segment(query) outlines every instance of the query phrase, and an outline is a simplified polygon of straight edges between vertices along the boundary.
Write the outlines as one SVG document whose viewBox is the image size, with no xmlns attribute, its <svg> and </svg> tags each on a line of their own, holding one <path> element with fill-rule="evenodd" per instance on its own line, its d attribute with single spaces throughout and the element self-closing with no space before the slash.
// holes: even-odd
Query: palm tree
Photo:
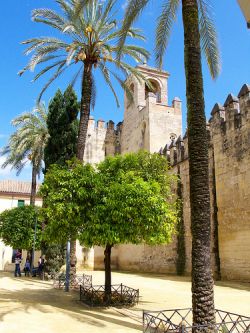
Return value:
<svg viewBox="0 0 250 333">
<path fill-rule="evenodd" d="M 212 77 L 214 78 L 218 75 L 220 67 L 218 51 L 215 31 L 209 5 L 207 0 L 163 0 L 163 6 L 158 21 L 156 32 L 156 41 L 155 54 L 157 64 L 161 67 L 163 58 L 169 38 L 172 25 L 175 20 L 177 11 L 181 2 L 182 5 L 182 14 L 184 30 L 184 42 L 186 85 L 186 91 L 188 114 L 187 118 L 188 126 L 188 145 L 190 174 L 190 192 L 191 214 L 192 242 L 192 289 L 193 323 L 197 325 L 215 322 L 214 307 L 213 282 L 210 259 L 210 205 L 208 175 L 208 148 L 203 87 L 203 81 L 201 61 L 201 47 L 204 52 L 207 60 Z M 122 33 L 120 37 L 120 46 L 121 50 L 126 38 L 126 34 L 130 26 L 134 23 L 149 1 L 150 0 L 129 0 L 122 29 Z"/>
<path fill-rule="evenodd" d="M 32 180 L 30 200 L 30 205 L 35 205 L 36 185 L 37 176 L 39 176 L 42 170 L 42 166 L 44 155 L 44 149 L 49 136 L 46 123 L 47 117 L 47 111 L 44 104 L 40 104 L 34 108 L 32 112 L 27 112 L 19 116 L 12 121 L 12 124 L 18 129 L 10 136 L 8 144 L 4 147 L 0 153 L 2 155 L 8 155 L 2 166 L 4 168 L 9 165 L 11 165 L 13 169 L 17 170 L 17 174 L 18 176 L 26 164 L 30 161 L 32 168 Z"/>
<path fill-rule="evenodd" d="M 39 22 L 48 25 L 63 34 L 64 39 L 60 39 L 53 37 L 45 37 L 28 39 L 22 43 L 30 46 L 25 51 L 26 55 L 34 52 L 28 64 L 19 74 L 21 75 L 28 70 L 34 70 L 37 65 L 43 64 L 48 62 L 51 63 L 34 76 L 34 82 L 43 75 L 51 70 L 55 69 L 54 73 L 42 90 L 38 98 L 38 102 L 42 95 L 49 85 L 69 68 L 73 65 L 77 68 L 70 85 L 74 84 L 78 77 L 81 77 L 81 91 L 80 114 L 79 128 L 77 146 L 77 158 L 82 161 L 83 159 L 86 140 L 90 108 L 94 106 L 95 100 L 95 85 L 93 73 L 95 69 L 99 69 L 107 85 L 113 93 L 119 107 L 119 102 L 117 96 L 113 87 L 111 77 L 117 80 L 120 85 L 126 90 L 128 97 L 132 98 L 132 94 L 124 82 L 124 77 L 132 73 L 139 80 L 145 79 L 142 74 L 127 62 L 130 58 L 139 62 L 148 58 L 149 54 L 144 48 L 130 44 L 124 44 L 120 52 L 123 61 L 117 61 L 117 44 L 120 33 L 117 22 L 114 18 L 113 8 L 118 0 L 109 0 L 105 2 L 101 0 L 56 0 L 61 9 L 62 15 L 50 9 L 35 9 L 32 13 L 32 18 L 35 22 Z M 75 253 L 76 243 L 74 239 L 71 242 L 71 257 L 70 262 L 71 270 L 71 274 L 75 275 L 76 269 L 76 260 Z M 129 28 L 127 34 L 132 38 L 144 40 L 143 36 L 139 30 L 134 28 Z M 117 74 L 116 69 L 118 69 L 123 75 Z"/>
<path fill-rule="evenodd" d="M 50 9 L 35 9 L 32 13 L 32 18 L 35 22 L 39 22 L 48 25 L 63 34 L 63 39 L 52 37 L 31 38 L 22 43 L 30 46 L 25 50 L 26 55 L 34 52 L 27 66 L 18 73 L 21 75 L 28 70 L 34 70 L 38 64 L 50 63 L 34 76 L 34 82 L 48 71 L 56 69 L 50 80 L 46 83 L 39 96 L 38 101 L 51 83 L 73 65 L 77 64 L 75 73 L 72 79 L 72 84 L 76 81 L 78 77 L 81 77 L 81 99 L 80 118 L 77 149 L 77 157 L 81 160 L 83 160 L 89 117 L 91 105 L 93 106 L 95 101 L 95 86 L 93 72 L 94 68 L 98 68 L 102 74 L 107 85 L 114 94 L 118 107 L 119 103 L 117 96 L 113 87 L 111 77 L 115 78 L 124 89 L 130 94 L 129 90 L 124 83 L 124 78 L 117 74 L 115 68 L 119 70 L 126 76 L 131 73 L 136 76 L 139 80 L 143 79 L 143 75 L 128 63 L 129 58 L 141 62 L 143 59 L 148 58 L 149 54 L 144 48 L 133 45 L 123 45 L 121 52 L 124 61 L 118 61 L 116 54 L 118 49 L 117 44 L 120 33 L 118 23 L 114 18 L 113 8 L 118 0 L 109 0 L 105 2 L 101 0 L 73 0 L 69 1 L 61 0 L 57 0 L 62 13 L 60 14 Z M 143 40 L 144 38 L 139 29 L 130 28 L 127 33 L 130 37 Z"/>
</svg>

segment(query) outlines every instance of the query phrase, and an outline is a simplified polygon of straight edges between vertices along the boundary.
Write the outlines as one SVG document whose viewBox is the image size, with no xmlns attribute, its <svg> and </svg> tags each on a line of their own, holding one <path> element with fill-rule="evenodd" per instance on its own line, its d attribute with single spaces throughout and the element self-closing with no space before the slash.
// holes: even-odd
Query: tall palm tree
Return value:
<svg viewBox="0 0 250 333">
<path fill-rule="evenodd" d="M 175 20 L 177 11 L 180 4 L 182 4 L 182 15 L 184 30 L 184 48 L 185 58 L 186 92 L 188 113 L 187 117 L 188 129 L 188 143 L 189 161 L 191 217 L 192 239 L 192 289 L 193 323 L 197 325 L 215 322 L 214 307 L 213 282 L 210 259 L 210 205 L 208 175 L 208 148 L 203 87 L 203 81 L 201 61 L 201 49 L 204 51 L 212 77 L 214 78 L 218 75 L 220 68 L 220 64 L 216 39 L 216 35 L 210 10 L 209 0 L 163 0 L 163 6 L 159 16 L 156 32 L 156 39 L 155 54 L 157 64 L 161 67 L 163 58 L 167 45 L 172 25 Z M 130 26 L 134 23 L 149 1 L 150 0 L 129 0 L 125 15 L 120 42 L 121 51 L 126 38 L 126 34 Z"/>
<path fill-rule="evenodd" d="M 30 46 L 26 50 L 26 55 L 33 53 L 28 65 L 18 74 L 22 75 L 26 70 L 34 70 L 37 65 L 48 63 L 34 78 L 34 82 L 44 74 L 55 69 L 54 73 L 42 90 L 38 99 L 39 100 L 49 85 L 69 68 L 73 65 L 77 68 L 71 83 L 73 85 L 77 78 L 81 76 L 81 93 L 80 116 L 77 149 L 77 156 L 79 160 L 83 160 L 89 118 L 91 105 L 94 106 L 95 98 L 95 86 L 93 73 L 95 69 L 99 69 L 107 85 L 113 93 L 119 107 L 119 102 L 115 91 L 113 87 L 111 78 L 115 78 L 122 87 L 126 91 L 129 97 L 133 96 L 124 82 L 124 78 L 131 73 L 140 80 L 144 79 L 143 75 L 129 64 L 128 60 L 135 60 L 139 63 L 150 55 L 144 48 L 130 44 L 124 44 L 120 51 L 122 61 L 117 61 L 117 44 L 120 33 L 119 24 L 114 17 L 114 6 L 118 0 L 109 0 L 105 1 L 99 0 L 57 0 L 61 10 L 61 14 L 49 9 L 35 9 L 32 13 L 32 19 L 36 22 L 46 24 L 62 34 L 62 39 L 51 37 L 44 37 L 28 39 L 22 43 Z M 75 253 L 76 243 L 73 239 L 71 242 L 71 274 L 75 274 L 76 270 L 76 260 Z M 133 38 L 145 40 L 139 29 L 134 28 L 129 28 L 126 34 Z"/>
<path fill-rule="evenodd" d="M 26 164 L 30 161 L 32 168 L 32 180 L 30 200 L 30 204 L 34 206 L 35 202 L 37 176 L 39 176 L 42 170 L 42 166 L 44 155 L 44 149 L 49 136 L 46 123 L 47 117 L 47 111 L 45 105 L 41 103 L 32 110 L 32 112 L 27 112 L 13 119 L 12 124 L 18 129 L 10 136 L 8 144 L 0 151 L 0 155 L 8 155 L 2 166 L 3 169 L 10 164 L 17 172 L 18 176 Z"/>
<path fill-rule="evenodd" d="M 117 74 L 116 69 L 126 76 L 131 73 L 135 75 L 138 79 L 143 79 L 143 75 L 128 63 L 129 58 L 141 62 L 143 59 L 148 58 L 149 54 L 144 48 L 130 44 L 126 45 L 124 44 L 121 50 L 123 61 L 117 61 L 117 43 L 120 33 L 119 25 L 114 16 L 114 6 L 118 0 L 110 0 L 106 1 L 98 0 L 57 0 L 61 10 L 60 14 L 50 9 L 35 9 L 32 13 L 32 19 L 36 22 L 46 24 L 62 34 L 62 39 L 51 37 L 30 38 L 22 43 L 29 45 L 25 52 L 26 55 L 33 53 L 28 65 L 18 73 L 21 75 L 28 70 L 34 70 L 37 65 L 48 63 L 34 78 L 35 81 L 50 70 L 56 70 L 51 78 L 46 84 L 42 90 L 38 100 L 51 83 L 73 65 L 77 68 L 72 80 L 72 84 L 76 81 L 78 77 L 81 77 L 81 100 L 80 119 L 77 150 L 77 157 L 81 160 L 83 159 L 91 104 L 94 105 L 95 97 L 95 86 L 93 72 L 95 68 L 99 69 L 102 74 L 107 85 L 114 94 L 118 107 L 119 103 L 117 96 L 113 87 L 111 77 L 115 78 L 119 83 L 129 94 L 129 90 L 124 83 L 124 77 Z M 131 37 L 137 39 L 144 39 L 139 29 L 129 28 L 127 34 Z"/>
</svg>

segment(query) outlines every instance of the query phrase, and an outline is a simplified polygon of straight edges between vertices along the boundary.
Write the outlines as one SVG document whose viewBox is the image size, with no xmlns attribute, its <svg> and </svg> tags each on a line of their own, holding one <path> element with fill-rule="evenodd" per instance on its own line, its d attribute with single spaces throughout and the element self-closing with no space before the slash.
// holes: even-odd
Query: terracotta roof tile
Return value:
<svg viewBox="0 0 250 333">
<path fill-rule="evenodd" d="M 0 180 L 0 193 L 14 193 L 27 194 L 29 195 L 31 191 L 31 182 L 20 181 L 12 180 Z M 37 187 L 37 191 L 38 191 L 40 184 L 38 184 Z"/>
</svg>

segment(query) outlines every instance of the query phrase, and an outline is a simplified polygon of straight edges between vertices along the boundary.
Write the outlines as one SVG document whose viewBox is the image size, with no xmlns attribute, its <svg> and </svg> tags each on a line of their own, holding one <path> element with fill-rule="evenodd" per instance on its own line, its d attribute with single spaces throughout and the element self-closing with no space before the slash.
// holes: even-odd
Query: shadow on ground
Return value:
<svg viewBox="0 0 250 333">
<path fill-rule="evenodd" d="M 122 314 L 113 308 L 94 308 L 88 307 L 78 300 L 78 293 L 74 292 L 66 293 L 62 290 L 53 289 L 50 283 L 37 280 L 26 280 L 12 277 L 9 273 L 5 273 L 0 275 L 7 278 L 23 284 L 23 288 L 19 290 L 9 290 L 2 288 L 0 292 L 0 321 L 3 321 L 6 315 L 12 314 L 18 311 L 29 314 L 30 312 L 35 310 L 44 313 L 60 313 L 65 314 L 80 322 L 94 326 L 101 329 L 105 327 L 107 323 L 111 323 L 123 327 L 141 331 L 143 327 L 137 323 L 131 322 L 126 314 Z M 31 285 L 30 289 L 27 285 Z"/>
</svg>

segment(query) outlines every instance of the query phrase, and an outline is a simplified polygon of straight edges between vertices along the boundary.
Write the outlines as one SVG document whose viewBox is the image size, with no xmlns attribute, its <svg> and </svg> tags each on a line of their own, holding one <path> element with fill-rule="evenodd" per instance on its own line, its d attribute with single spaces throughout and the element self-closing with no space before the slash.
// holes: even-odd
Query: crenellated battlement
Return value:
<svg viewBox="0 0 250 333">
<path fill-rule="evenodd" d="M 122 127 L 122 122 L 119 122 L 115 127 L 115 123 L 111 120 L 110 120 L 107 122 L 103 121 L 105 120 L 100 119 L 96 121 L 93 116 L 90 116 L 89 118 L 88 125 L 88 129 L 89 131 L 98 130 L 105 130 L 110 132 L 115 131 L 113 132 L 119 131 L 117 132 L 121 131 Z"/>
<path fill-rule="evenodd" d="M 111 119 L 106 124 L 104 120 L 99 120 L 95 121 L 94 117 L 90 116 L 89 118 L 86 144 L 86 148 L 84 158 L 86 162 L 95 164 L 100 162 L 104 160 L 105 156 L 114 155 L 121 152 L 121 144 L 122 122 L 118 123 L 116 127 L 114 123 Z"/>
<path fill-rule="evenodd" d="M 230 157 L 239 161 L 243 159 L 247 156 L 247 152 L 249 152 L 250 124 L 250 85 L 244 84 L 240 90 L 237 97 L 231 94 L 228 95 L 222 108 L 222 105 L 216 103 L 211 113 L 210 125 L 211 129 L 211 138 L 215 156 L 224 155 L 228 158 Z"/>
<path fill-rule="evenodd" d="M 250 113 L 250 85 L 244 84 L 239 92 L 237 97 L 231 94 L 228 95 L 225 101 L 223 106 L 217 103 L 213 107 L 211 114 L 210 124 L 211 124 L 212 135 L 221 135 L 225 136 L 229 132 L 240 129 L 241 127 L 246 125 L 249 121 Z"/>
<path fill-rule="evenodd" d="M 237 97 L 232 94 L 228 95 L 223 105 L 216 103 L 211 112 L 211 117 L 207 126 L 207 130 L 210 143 L 213 144 L 220 142 L 223 146 L 223 151 L 227 150 L 231 146 L 235 147 L 239 144 L 244 146 L 244 140 L 248 141 L 248 134 L 250 131 L 250 86 L 244 83 Z M 188 159 L 188 142 L 187 131 L 183 138 L 180 135 L 177 139 L 173 140 L 162 149 L 161 147 L 160 153 L 166 157 L 172 166 L 173 166 Z M 243 154 L 242 153 L 237 155 L 239 156 Z M 219 136 L 217 139 L 214 137 Z M 244 153 L 244 150 L 240 150 Z"/>
<path fill-rule="evenodd" d="M 187 135 L 184 135 L 184 137 L 180 136 L 175 140 L 172 140 L 170 144 L 168 144 L 164 147 L 165 148 L 160 150 L 160 153 L 166 157 L 172 166 L 184 161 L 184 160 L 188 159 L 188 140 Z"/>
</svg>

